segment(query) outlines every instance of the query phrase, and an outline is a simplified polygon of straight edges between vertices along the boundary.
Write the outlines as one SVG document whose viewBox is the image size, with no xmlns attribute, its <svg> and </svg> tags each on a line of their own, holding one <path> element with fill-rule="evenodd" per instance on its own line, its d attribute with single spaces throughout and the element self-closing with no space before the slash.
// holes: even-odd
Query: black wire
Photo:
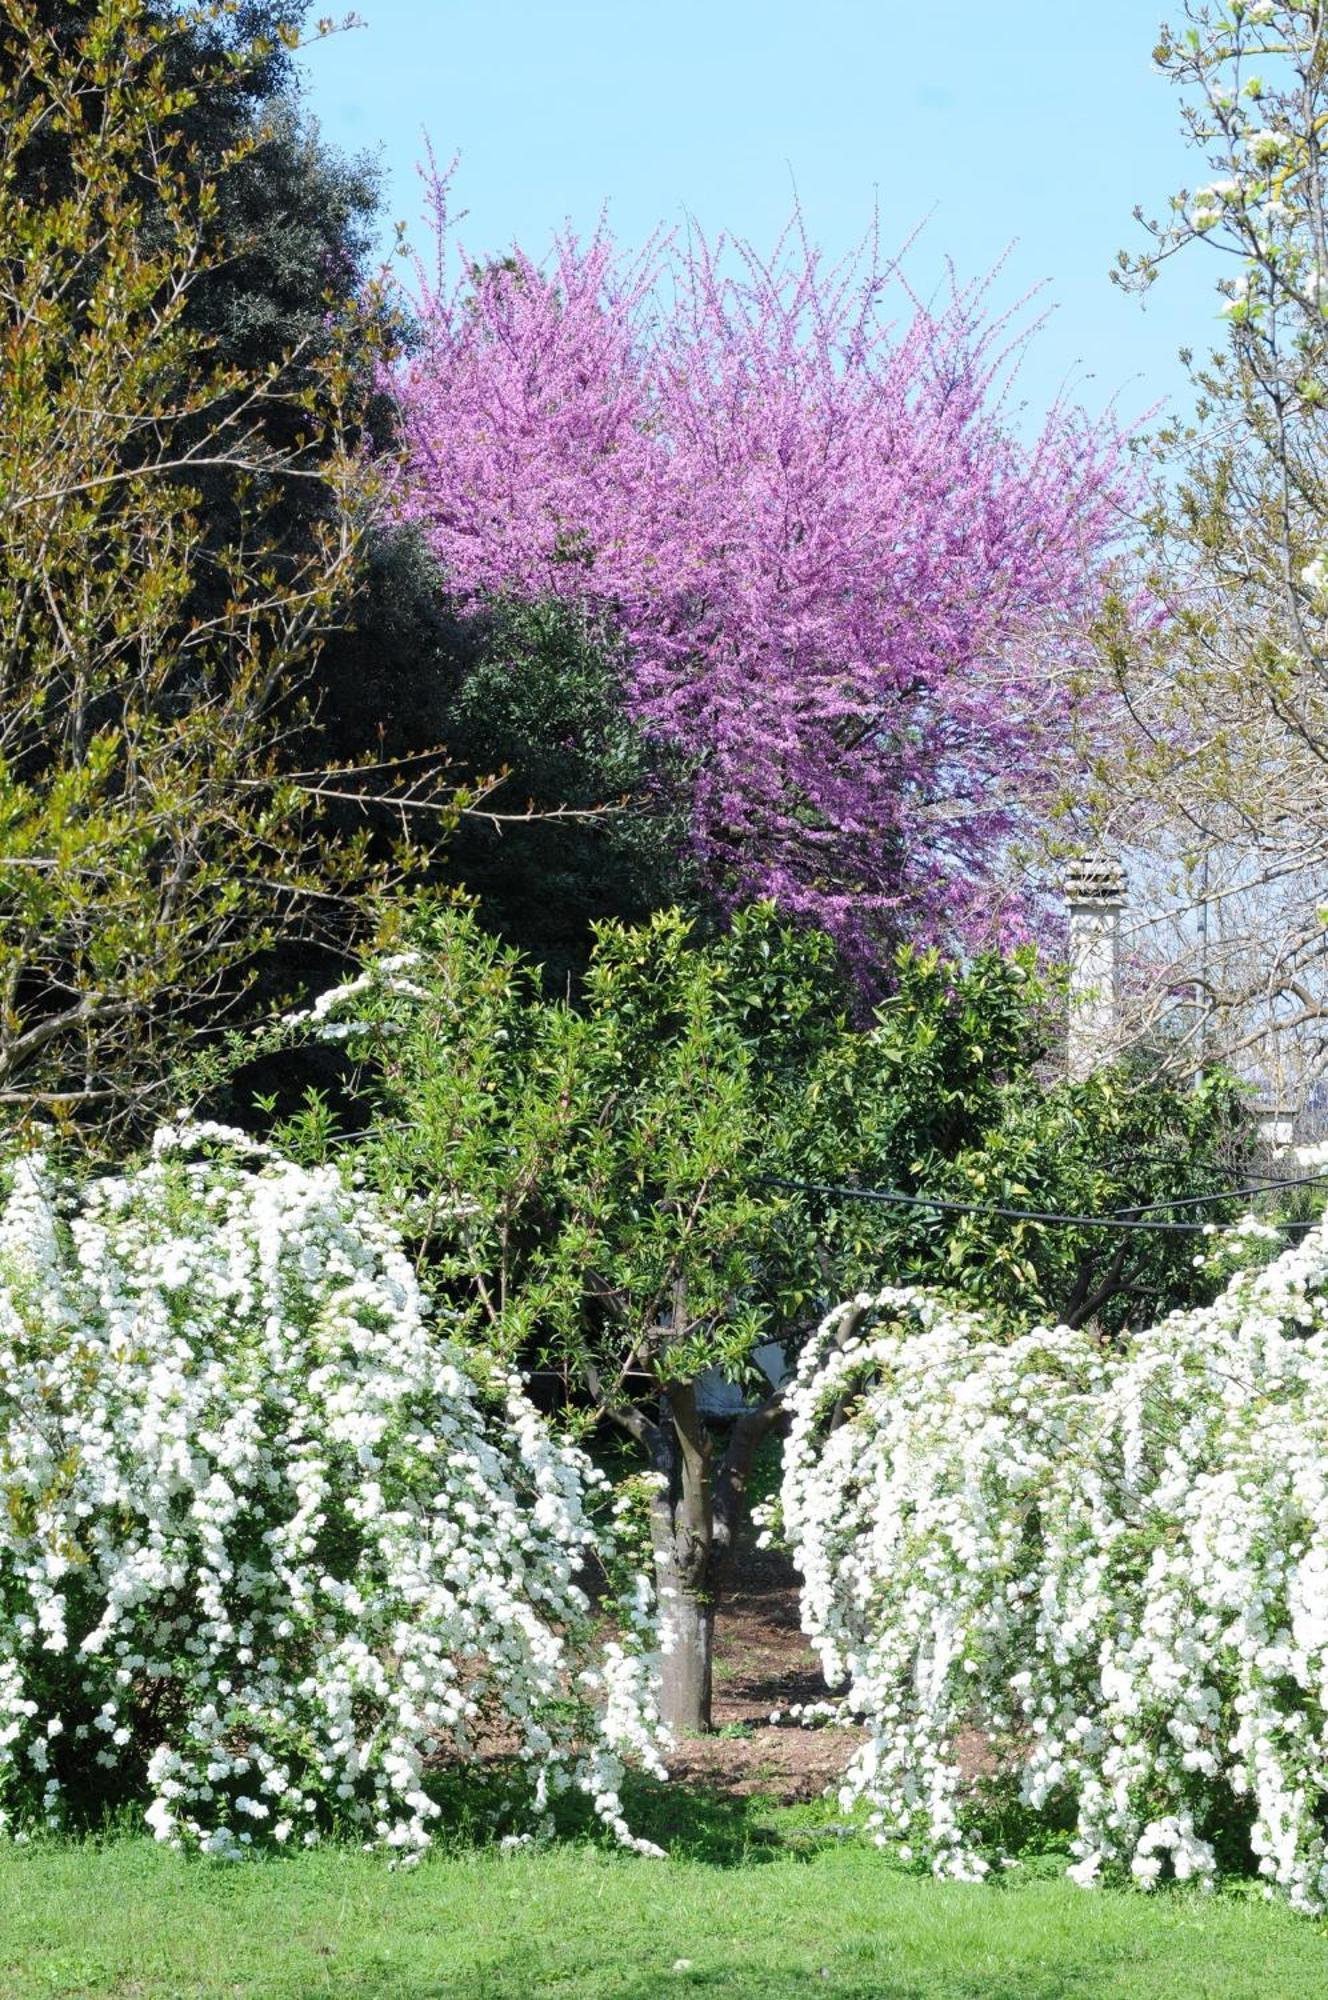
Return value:
<svg viewBox="0 0 1328 2000">
<path fill-rule="evenodd" d="M 1288 1188 L 1295 1188 L 1328 1183 L 1328 1175 L 1317 1174 L 1264 1182 L 1206 1194 L 1179 1197 L 1115 1209 L 1110 1212 L 1113 1216 L 1125 1217 L 1145 1215 L 1156 1209 L 1200 1206 L 1210 1203 L 1228 1200 L 1237 1200 L 1247 1196 L 1273 1192 Z"/>
<path fill-rule="evenodd" d="M 987 1204 L 977 1204 L 892 1190 L 869 1189 L 804 1182 L 777 1176 L 755 1176 L 759 1184 L 832 1198 L 862 1200 L 885 1205 L 927 1208 L 952 1213 L 995 1216 L 1080 1228 L 1101 1228 L 1136 1232 L 1212 1234 L 1213 1224 L 1130 1219 L 1125 1215 L 1087 1216 Z M 1269 1226 L 1300 1229 L 1304 1223 L 1284 1223 Z"/>
</svg>

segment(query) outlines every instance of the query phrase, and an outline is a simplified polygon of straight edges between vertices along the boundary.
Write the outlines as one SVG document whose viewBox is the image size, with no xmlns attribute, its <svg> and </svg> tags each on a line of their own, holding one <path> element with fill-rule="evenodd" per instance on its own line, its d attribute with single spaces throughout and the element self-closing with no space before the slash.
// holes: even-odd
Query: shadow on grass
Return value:
<svg viewBox="0 0 1328 2000">
<path fill-rule="evenodd" d="M 624 1787 L 624 1813 L 634 1833 L 654 1842 L 672 1857 L 724 1868 L 742 1867 L 787 1857 L 806 1846 L 805 1841 L 791 1842 L 769 1823 L 770 1803 L 758 1797 L 737 1796 L 674 1780 L 665 1783 L 639 1778 Z"/>
<path fill-rule="evenodd" d="M 737 1868 L 811 1851 L 818 1845 L 802 1828 L 790 1839 L 770 1823 L 771 1803 L 759 1796 L 740 1796 L 674 1779 L 665 1782 L 630 1772 L 622 1784 L 623 1817 L 634 1836 L 653 1842 L 671 1857 L 721 1868 Z M 490 1845 L 505 1835 L 528 1832 L 530 1824 L 528 1796 L 493 1773 L 486 1787 L 465 1781 L 429 1788 L 444 1810 L 435 1832 L 435 1846 L 446 1855 Z M 582 1795 L 566 1794 L 554 1802 L 551 1815 L 558 1840 L 589 1843 L 609 1852 L 622 1851 Z"/>
<path fill-rule="evenodd" d="M 841 1832 L 814 1825 L 772 1826 L 770 1802 L 759 1795 L 739 1796 L 674 1779 L 665 1782 L 630 1772 L 622 1785 L 623 1814 L 633 1835 L 653 1842 L 673 1858 L 728 1869 L 779 1859 L 810 1859 Z M 529 1836 L 533 1826 L 524 1771 L 495 1764 L 479 1774 L 434 1773 L 427 1785 L 441 1812 L 432 1827 L 432 1852 L 441 1858 L 483 1853 L 510 1836 Z M 30 1850 L 35 1854 L 53 1848 L 103 1849 L 142 1842 L 146 1831 L 140 1809 L 123 1807 L 90 1819 L 70 1834 L 35 1837 Z M 611 1854 L 624 1852 L 582 1795 L 566 1794 L 552 1803 L 553 1839 L 559 1843 L 591 1845 Z M 255 1849 L 248 1865 L 282 1870 L 300 1866 L 308 1853 L 301 1844 Z M 323 1848 L 361 1850 L 364 1832 L 351 1824 L 323 1826 Z M 242 1879 L 249 1872 L 218 1864 L 209 1856 L 190 1851 L 177 1858 L 187 1867 L 216 1871 L 217 1880 Z"/>
<path fill-rule="evenodd" d="M 759 1796 L 739 1796 L 674 1779 L 665 1782 L 630 1773 L 621 1787 L 624 1817 L 633 1835 L 652 1842 L 673 1859 L 695 1862 L 722 1869 L 738 1868 L 812 1852 L 817 1843 L 808 1839 L 808 1829 L 797 1829 L 791 1837 L 770 1823 L 771 1803 Z M 554 1815 L 558 1838 L 590 1843 L 607 1852 L 622 1852 L 616 1840 L 600 1823 L 584 1798 L 563 1798 Z M 451 1844 L 444 1835 L 437 1843 L 446 1850 Z"/>
<path fill-rule="evenodd" d="M 710 1969 L 681 1976 L 667 1972 L 649 1975 L 614 1990 L 614 2000 L 675 2000 L 686 1992 L 735 1996 L 733 2000 L 792 2000 L 792 1996 L 816 1994 L 831 2000 L 938 2000 L 943 1991 L 945 2000 L 1100 2000 L 1100 1972 L 1083 1976 L 1054 1974 L 1040 1976 L 1023 1969 L 1006 1979 L 985 1970 L 969 1978 L 947 1974 L 944 1989 L 932 1977 L 799 1966 L 757 1970 L 739 1967 Z M 469 1994 L 460 1989 L 449 1993 L 448 2000 L 497 2000 L 478 1986 Z"/>
</svg>

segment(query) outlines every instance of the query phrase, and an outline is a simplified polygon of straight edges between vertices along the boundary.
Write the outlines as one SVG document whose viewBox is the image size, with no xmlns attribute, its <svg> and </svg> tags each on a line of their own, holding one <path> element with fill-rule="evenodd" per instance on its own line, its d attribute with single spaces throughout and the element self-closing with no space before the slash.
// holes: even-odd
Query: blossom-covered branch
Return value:
<svg viewBox="0 0 1328 2000">
<path fill-rule="evenodd" d="M 547 267 L 521 252 L 424 287 L 420 349 L 397 383 L 408 462 L 400 504 L 422 526 L 458 599 L 474 605 L 510 594 L 566 600 L 626 654 L 626 696 L 635 718 L 689 761 L 691 843 L 715 887 L 734 901 L 771 894 L 784 909 L 826 926 L 864 964 L 901 924 L 965 939 L 1012 933 L 1024 913 L 1009 893 L 993 898 L 992 862 L 1064 775 L 1066 681 L 1098 599 L 1129 487 L 1115 430 L 1058 407 L 1030 445 L 1017 441 L 1006 390 L 1024 336 L 987 311 L 986 287 L 953 285 L 938 305 L 921 306 L 873 239 L 846 265 L 827 264 L 794 221 L 768 260 L 738 241 L 658 238 L 633 261 L 601 230 L 589 243 L 563 237 Z M 454 255 L 444 185 L 438 188 L 439 270 Z"/>
<path fill-rule="evenodd" d="M 1205 1262 L 1237 1272 L 1214 1305 L 1171 1315 L 1114 1354 L 1084 1330 L 1036 1328 L 1007 1343 L 984 1317 L 916 1287 L 861 1296 L 829 1316 L 798 1368 L 782 1495 L 783 1523 L 804 1576 L 803 1618 L 831 1683 L 848 1680 L 841 1714 L 868 1730 L 847 1774 L 847 1794 L 868 1801 L 877 1837 L 928 1854 L 937 1873 L 976 1879 L 993 1863 L 956 1750 L 961 1731 L 979 1725 L 999 1775 L 1027 1809 L 1074 1817 L 1075 1879 L 1128 1875 L 1148 1888 L 1165 1874 L 1211 1885 L 1221 1869 L 1246 1861 L 1298 1910 L 1328 1908 L 1328 1847 L 1324 1833 L 1328 1627 L 1328 1480 L 1324 1477 L 1328 1366 L 1328 1224 L 1276 1255 L 1276 1232 L 1252 1217 L 1214 1241 Z"/>
</svg>

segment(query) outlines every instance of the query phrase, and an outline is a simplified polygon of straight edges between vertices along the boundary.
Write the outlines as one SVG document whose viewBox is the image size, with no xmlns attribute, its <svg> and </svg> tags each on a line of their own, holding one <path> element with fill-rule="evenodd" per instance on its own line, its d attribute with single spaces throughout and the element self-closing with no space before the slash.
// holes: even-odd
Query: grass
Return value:
<svg viewBox="0 0 1328 2000">
<path fill-rule="evenodd" d="M 1328 1993 L 1328 1930 L 1244 1894 L 1082 1892 L 1063 1882 L 1050 1859 L 1007 1874 L 996 1886 L 941 1885 L 891 1866 L 849 1830 L 824 1827 L 824 1808 L 780 1812 L 756 1802 L 693 1797 L 680 1809 L 673 1858 L 652 1864 L 581 1842 L 506 1855 L 489 1846 L 432 1855 L 415 1871 L 391 1873 L 381 1859 L 342 1847 L 236 1867 L 179 1859 L 140 1837 L 0 1849 L 0 1993 L 8 2000 L 73 1994 L 107 2000 L 436 2000 L 647 2000 L 690 1993 L 772 2000 L 805 1994 L 860 2000 L 1312 2000 Z"/>
</svg>

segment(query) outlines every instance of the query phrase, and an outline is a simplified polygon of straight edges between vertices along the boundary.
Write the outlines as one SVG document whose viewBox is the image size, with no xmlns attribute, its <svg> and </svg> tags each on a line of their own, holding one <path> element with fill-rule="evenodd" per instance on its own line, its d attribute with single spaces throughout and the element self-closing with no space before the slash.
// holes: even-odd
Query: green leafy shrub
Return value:
<svg viewBox="0 0 1328 2000">
<path fill-rule="evenodd" d="M 885 1267 L 996 1290 L 1016 1327 L 1098 1256 L 1102 1237 L 909 1204 L 909 1192 L 950 1191 L 976 1204 L 1038 1195 L 1045 1204 L 1188 1193 L 1227 1138 L 1235 1093 L 1225 1085 L 1195 1097 L 1117 1075 L 1045 1094 L 1036 1075 L 1044 1044 L 1040 988 L 1031 959 L 986 957 L 958 969 L 933 954 L 900 953 L 895 991 L 866 1025 L 857 1020 L 830 940 L 756 904 L 709 938 L 677 911 L 636 926 L 600 924 L 577 1002 L 548 996 L 536 969 L 486 933 L 474 911 L 438 903 L 403 911 L 388 950 L 285 1026 L 283 1040 L 333 1050 L 346 1064 L 340 1103 L 316 1094 L 279 1135 L 296 1156 L 360 1173 L 389 1208 L 472 1339 L 539 1374 L 543 1390 L 619 1427 L 644 1457 L 660 1590 L 693 1637 L 666 1648 L 663 1702 L 671 1727 L 707 1726 L 713 1607 L 726 1585 L 760 1442 L 783 1420 L 784 1402 L 757 1360 L 795 1354 L 830 1302 Z M 1180 1304 L 1217 1288 L 1194 1264 L 1192 1235 L 1148 1240 L 1150 1285 Z M 1131 1155 L 1097 1168 L 1094 1153 L 1126 1132 L 1150 1137 L 1157 1157 L 1144 1175 Z M 705 1416 L 719 1377 L 749 1398 L 723 1432 Z M 1135 1277 L 1138 1256 L 1084 1291 L 1090 1307 Z M 1005 1133 L 1022 1145 L 1002 1183 L 983 1182 Z M 854 1200 L 853 1186 L 901 1190 L 900 1205 Z"/>
</svg>

